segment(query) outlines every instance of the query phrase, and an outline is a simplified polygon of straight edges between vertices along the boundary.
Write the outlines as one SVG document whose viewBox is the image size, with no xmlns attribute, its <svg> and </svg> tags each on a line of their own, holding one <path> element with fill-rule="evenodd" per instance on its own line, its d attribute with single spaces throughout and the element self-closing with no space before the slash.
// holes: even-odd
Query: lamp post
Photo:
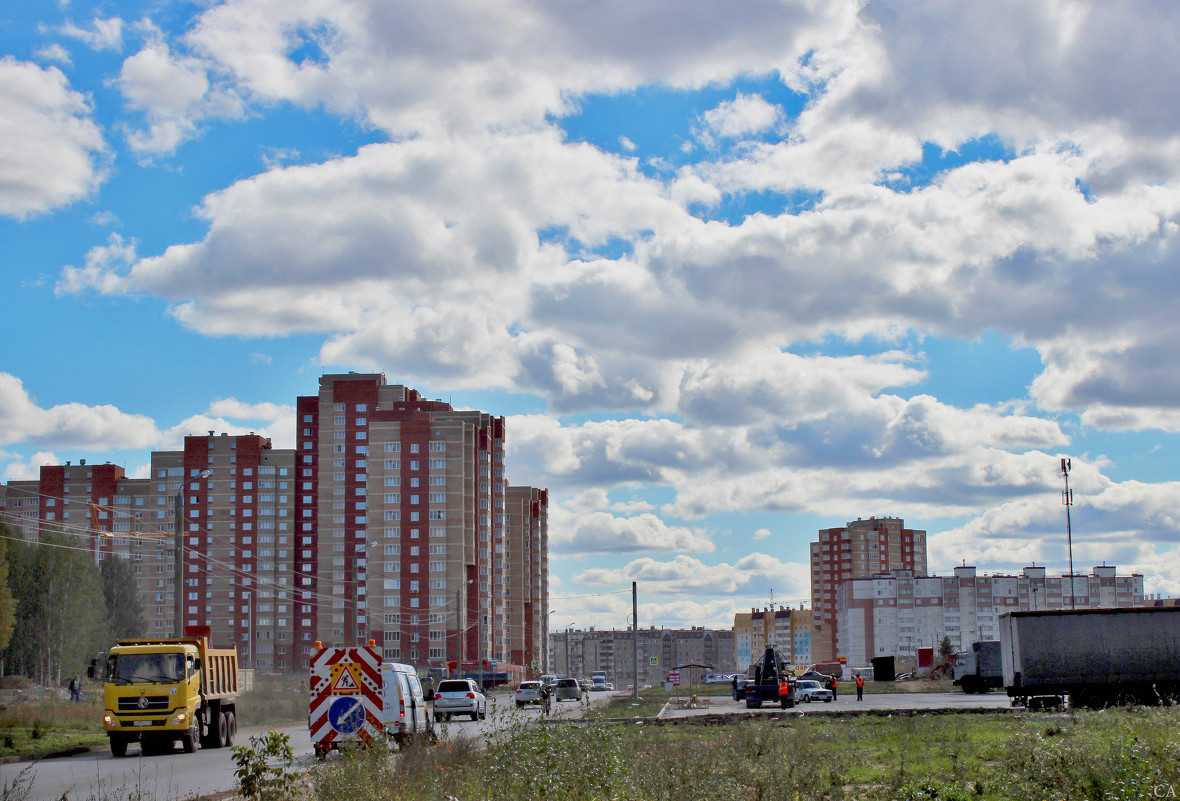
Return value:
<svg viewBox="0 0 1180 801">
<path fill-rule="evenodd" d="M 174 637 L 180 637 L 184 635 L 183 615 L 184 595 L 184 573 L 183 518 L 185 483 L 183 476 L 174 499 L 174 616 Z M 199 473 L 200 479 L 206 479 L 213 473 L 209 470 L 204 470 Z"/>
</svg>

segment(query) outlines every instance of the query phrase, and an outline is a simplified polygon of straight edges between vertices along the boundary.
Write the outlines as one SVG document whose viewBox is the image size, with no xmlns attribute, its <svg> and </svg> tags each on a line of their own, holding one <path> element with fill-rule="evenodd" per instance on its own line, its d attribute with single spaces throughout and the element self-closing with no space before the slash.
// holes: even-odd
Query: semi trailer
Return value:
<svg viewBox="0 0 1180 801">
<path fill-rule="evenodd" d="M 1180 698 L 1180 607 L 1012 612 L 999 617 L 1003 683 L 1014 705 L 1041 706 L 1069 700 L 1071 706 L 1096 708 L 1125 703 L 1159 704 Z"/>
</svg>

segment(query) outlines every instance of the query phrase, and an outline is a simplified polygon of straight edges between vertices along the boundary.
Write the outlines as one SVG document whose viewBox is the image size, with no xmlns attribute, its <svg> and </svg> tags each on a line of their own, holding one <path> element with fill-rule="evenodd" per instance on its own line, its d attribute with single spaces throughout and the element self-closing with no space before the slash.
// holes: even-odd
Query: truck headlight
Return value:
<svg viewBox="0 0 1180 801">
<path fill-rule="evenodd" d="M 117 722 L 113 716 L 109 714 L 106 714 L 103 719 L 103 723 L 105 727 L 109 728 L 117 725 Z"/>
<path fill-rule="evenodd" d="M 176 714 L 171 720 L 169 725 L 178 726 L 184 725 L 187 715 L 187 711 L 183 711 Z"/>
</svg>

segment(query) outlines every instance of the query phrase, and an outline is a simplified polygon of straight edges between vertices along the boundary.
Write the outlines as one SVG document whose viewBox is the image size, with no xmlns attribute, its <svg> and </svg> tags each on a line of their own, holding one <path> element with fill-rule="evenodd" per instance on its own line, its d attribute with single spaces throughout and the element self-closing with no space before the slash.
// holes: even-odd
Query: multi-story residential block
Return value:
<svg viewBox="0 0 1180 801">
<path fill-rule="evenodd" d="M 734 663 L 740 671 L 763 654 L 767 646 L 771 645 L 793 664 L 811 664 L 811 640 L 813 628 L 813 613 L 800 605 L 799 610 L 781 606 L 777 609 L 770 607 L 759 610 L 753 607 L 749 613 L 741 612 L 734 614 Z"/>
<path fill-rule="evenodd" d="M 556 674 L 587 677 L 597 672 L 605 672 L 609 680 L 621 689 L 632 683 L 635 669 L 631 662 L 633 651 L 637 651 L 638 680 L 640 685 L 649 684 L 655 686 L 663 681 L 669 671 L 683 665 L 703 665 L 709 668 L 693 668 L 694 673 L 684 676 L 685 680 L 697 680 L 707 672 L 727 673 L 736 671 L 733 661 L 733 632 L 696 627 L 689 629 L 667 629 L 651 627 L 639 630 L 637 639 L 633 638 L 631 630 L 571 629 L 550 634 L 551 652 L 549 658 L 549 669 Z"/>
<path fill-rule="evenodd" d="M 817 662 L 830 661 L 838 657 L 838 619 L 836 613 L 836 596 L 840 587 L 850 579 L 867 577 L 896 569 L 909 570 L 916 576 L 925 575 L 927 566 L 926 531 L 905 529 L 903 519 L 888 517 L 871 517 L 849 522 L 842 528 L 820 530 L 818 541 L 810 545 L 810 562 L 814 624 L 812 640 L 812 659 Z"/>
<path fill-rule="evenodd" d="M 548 609 L 548 558 L 547 491 L 529 487 L 508 486 L 506 509 L 507 519 L 504 555 L 507 579 L 505 602 L 507 613 L 509 662 L 539 670 L 548 651 L 548 634 L 541 611 Z"/>
<path fill-rule="evenodd" d="M 839 651 L 852 666 L 867 665 L 873 657 L 893 655 L 907 660 L 916 657 L 918 647 L 938 649 L 945 636 L 957 651 L 969 648 L 972 642 L 998 639 L 998 616 L 1009 611 L 1114 608 L 1137 606 L 1144 604 L 1143 575 L 1118 576 L 1115 566 L 1094 566 L 1090 575 L 1047 577 L 1044 567 L 1026 567 L 1020 575 L 978 575 L 974 566 L 955 567 L 952 576 L 919 576 L 908 570 L 895 570 L 845 582 L 838 590 L 836 607 L 839 620 Z"/>
<path fill-rule="evenodd" d="M 29 538 L 57 526 L 90 542 L 97 560 L 112 552 L 132 560 L 151 634 L 172 635 L 178 613 L 184 626 L 209 626 L 217 640 L 234 640 L 245 666 L 266 670 L 303 670 L 316 641 L 348 645 L 376 639 L 385 657 L 445 670 L 449 662 L 483 659 L 528 666 L 545 655 L 548 608 L 547 491 L 526 487 L 508 487 L 504 472 L 504 420 L 482 412 L 456 410 L 404 386 L 387 384 L 382 374 L 323 375 L 319 395 L 297 399 L 296 449 L 278 450 L 257 434 L 186 436 L 183 451 L 153 452 L 148 479 L 129 479 L 114 465 L 47 466 L 36 481 L 10 481 L 3 493 L 4 519 Z M 177 534 L 183 541 L 179 566 L 173 548 Z"/>
</svg>

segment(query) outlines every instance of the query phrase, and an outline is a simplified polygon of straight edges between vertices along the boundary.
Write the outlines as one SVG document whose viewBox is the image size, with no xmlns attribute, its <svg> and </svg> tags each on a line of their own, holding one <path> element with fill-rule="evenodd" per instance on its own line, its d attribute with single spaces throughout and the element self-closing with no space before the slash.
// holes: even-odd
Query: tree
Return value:
<svg viewBox="0 0 1180 801">
<path fill-rule="evenodd" d="M 142 637 L 147 626 L 143 613 L 143 607 L 136 588 L 134 571 L 127 560 L 112 554 L 102 561 L 100 568 L 103 594 L 108 615 L 108 624 L 110 639 Z"/>
<path fill-rule="evenodd" d="M 944 635 L 939 647 L 939 654 L 943 657 L 948 657 L 954 653 L 954 647 L 949 637 Z"/>
<path fill-rule="evenodd" d="M 81 672 L 92 653 L 104 647 L 107 638 L 106 613 L 99 573 L 90 553 L 75 537 L 48 531 L 38 541 L 15 544 L 10 553 L 10 580 L 13 594 L 17 599 L 14 632 L 5 654 L 14 672 L 22 673 L 43 684 L 60 684 L 67 673 Z"/>
<path fill-rule="evenodd" d="M 0 652 L 8 647 L 15 625 L 16 601 L 10 588 L 9 579 L 8 549 L 7 544 L 10 538 L 15 539 L 15 533 L 6 525 L 0 522 Z"/>
</svg>

